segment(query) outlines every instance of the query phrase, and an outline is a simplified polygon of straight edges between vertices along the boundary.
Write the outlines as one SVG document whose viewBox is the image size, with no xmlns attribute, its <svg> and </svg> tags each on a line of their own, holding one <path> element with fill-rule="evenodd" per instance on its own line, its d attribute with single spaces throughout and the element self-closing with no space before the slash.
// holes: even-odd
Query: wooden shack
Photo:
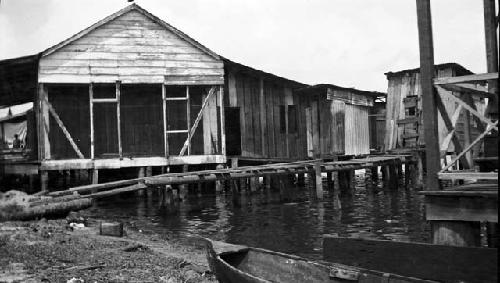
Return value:
<svg viewBox="0 0 500 283">
<path fill-rule="evenodd" d="M 32 153 L 15 162 L 7 159 L 0 162 L 1 167 L 9 174 L 40 175 L 42 188 L 46 187 L 49 173 L 76 171 L 86 173 L 95 184 L 99 179 L 99 170 L 105 169 L 138 168 L 135 174 L 151 174 L 154 168 L 157 172 L 171 169 L 188 170 L 186 165 L 214 166 L 227 163 L 229 158 L 253 159 L 261 162 L 305 159 L 316 156 L 369 154 L 369 131 L 368 114 L 376 94 L 329 85 L 310 86 L 255 69 L 223 58 L 172 26 L 151 14 L 136 4 L 132 4 L 56 45 L 35 55 L 0 61 L 0 105 L 10 105 L 33 102 L 33 123 L 28 123 L 27 132 L 33 139 L 26 149 Z"/>
<path fill-rule="evenodd" d="M 414 149 L 425 146 L 423 135 L 422 109 L 419 68 L 393 72 L 388 72 L 386 75 L 388 82 L 388 88 L 386 110 L 386 133 L 384 143 L 385 150 Z M 470 116 L 457 104 L 444 96 L 441 96 L 445 107 L 450 117 L 452 117 L 452 122 L 461 144 L 467 144 L 481 133 L 478 128 L 478 124 L 473 121 Z M 436 78 L 469 75 L 473 73 L 456 63 L 447 63 L 435 66 Z M 438 116 L 438 124 L 439 142 L 441 146 L 441 154 L 445 155 L 454 151 L 454 147 L 447 129 L 441 116 Z M 464 99 L 467 99 L 469 104 L 481 113 L 484 113 L 486 105 L 485 97 L 475 93 L 465 94 Z M 481 146 L 479 143 L 474 150 L 474 156 L 481 154 Z M 457 96 L 461 94 L 450 91 L 448 92 Z"/>
<path fill-rule="evenodd" d="M 320 156 L 351 155 L 365 155 L 370 153 L 370 120 L 369 115 L 377 97 L 386 95 L 379 92 L 358 90 L 353 88 L 345 88 L 330 84 L 322 84 L 303 88 L 297 91 L 299 99 L 299 104 L 304 106 L 300 114 L 305 121 L 307 153 L 307 157 Z"/>
</svg>

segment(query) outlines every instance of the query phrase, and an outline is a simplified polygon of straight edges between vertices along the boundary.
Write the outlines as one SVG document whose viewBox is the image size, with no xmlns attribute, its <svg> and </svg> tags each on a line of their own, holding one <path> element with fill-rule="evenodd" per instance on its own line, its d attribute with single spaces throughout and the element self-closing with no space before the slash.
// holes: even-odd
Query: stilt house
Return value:
<svg viewBox="0 0 500 283">
<path fill-rule="evenodd" d="M 415 149 L 425 145 L 423 133 L 424 131 L 422 117 L 422 106 L 420 84 L 420 75 L 418 67 L 417 69 L 412 69 L 386 73 L 388 81 L 388 89 L 386 109 L 386 132 L 384 144 L 386 150 Z M 439 90 L 438 95 L 441 95 L 445 107 L 454 124 L 455 131 L 461 144 L 467 144 L 482 132 L 479 128 L 480 124 L 476 123 L 466 111 L 461 111 L 462 107 L 440 93 L 447 92 L 457 96 L 461 94 L 448 90 Z M 436 78 L 468 75 L 473 73 L 460 65 L 455 63 L 435 65 Z M 438 129 L 441 154 L 444 155 L 454 152 L 454 146 L 451 140 L 452 135 L 449 135 L 441 116 L 438 116 Z M 480 113 L 484 113 L 487 104 L 485 100 L 487 97 L 474 93 L 466 93 L 464 99 L 474 108 Z M 481 146 L 479 143 L 473 151 L 475 156 L 481 154 Z"/>
<path fill-rule="evenodd" d="M 374 93 L 342 88 L 331 85 L 321 85 L 313 87 L 239 64 L 223 58 L 180 31 L 136 5 L 132 4 L 58 44 L 36 55 L 0 61 L 0 105 L 10 105 L 33 102 L 34 122 L 28 125 L 28 134 L 35 140 L 26 149 L 33 153 L 15 166 L 11 163 L 2 162 L 6 173 L 40 174 L 43 184 L 49 171 L 72 170 L 92 170 L 96 180 L 99 169 L 158 167 L 182 165 L 224 164 L 230 156 L 252 159 L 298 159 L 336 154 L 356 155 L 369 153 L 368 109 L 373 105 Z"/>
</svg>

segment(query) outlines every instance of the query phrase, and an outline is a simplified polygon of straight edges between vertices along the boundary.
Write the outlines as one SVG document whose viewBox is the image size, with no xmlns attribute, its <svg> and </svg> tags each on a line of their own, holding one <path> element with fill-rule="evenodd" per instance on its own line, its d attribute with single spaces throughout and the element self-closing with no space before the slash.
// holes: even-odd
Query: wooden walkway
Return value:
<svg viewBox="0 0 500 283">
<path fill-rule="evenodd" d="M 241 179 L 277 175 L 308 174 L 317 174 L 343 171 L 351 171 L 360 169 L 381 167 L 386 166 L 398 166 L 411 163 L 411 156 L 407 155 L 388 155 L 383 156 L 370 156 L 363 158 L 344 161 L 332 161 L 326 162 L 321 159 L 300 161 L 287 163 L 279 163 L 213 170 L 195 171 L 180 173 L 171 173 L 147 177 L 143 177 L 99 184 L 94 184 L 70 188 L 70 189 L 62 191 L 55 191 L 48 194 L 50 196 L 57 197 L 75 194 L 81 195 L 82 197 L 99 198 L 121 193 L 156 187 L 166 185 L 173 185 Z"/>
</svg>

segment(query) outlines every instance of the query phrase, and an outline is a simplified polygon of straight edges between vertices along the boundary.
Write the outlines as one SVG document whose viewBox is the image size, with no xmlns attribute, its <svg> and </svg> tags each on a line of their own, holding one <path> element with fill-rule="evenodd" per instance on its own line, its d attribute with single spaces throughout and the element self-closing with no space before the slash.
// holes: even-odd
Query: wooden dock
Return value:
<svg viewBox="0 0 500 283">
<path fill-rule="evenodd" d="M 410 172 L 409 168 L 412 164 L 411 156 L 403 155 L 392 155 L 388 156 L 371 156 L 343 161 L 325 161 L 321 159 L 308 160 L 284 163 L 279 163 L 231 168 L 224 168 L 213 170 L 194 171 L 179 173 L 170 173 L 147 177 L 148 176 L 141 176 L 137 178 L 98 184 L 93 184 L 71 188 L 67 190 L 50 192 L 48 195 L 55 197 L 59 197 L 67 195 L 76 194 L 83 196 L 81 197 L 99 198 L 122 193 L 142 190 L 155 189 L 169 185 L 182 185 L 196 183 L 213 182 L 220 183 L 224 181 L 243 179 L 254 179 L 260 177 L 266 177 L 308 174 L 314 182 L 316 190 L 316 197 L 320 199 L 323 197 L 322 173 L 327 173 L 327 181 L 330 182 L 332 177 L 332 173 L 337 171 L 340 175 L 348 178 L 347 182 L 354 182 L 354 179 L 350 176 L 354 175 L 354 170 L 367 169 L 371 172 L 375 171 L 378 172 L 378 167 L 382 168 L 383 175 L 388 179 L 392 178 L 397 180 L 398 174 L 403 172 L 401 167 L 404 163 L 407 168 L 404 172 Z M 389 184 L 394 184 L 394 181 L 390 181 Z M 352 172 L 349 174 L 344 174 L 347 172 Z"/>
</svg>

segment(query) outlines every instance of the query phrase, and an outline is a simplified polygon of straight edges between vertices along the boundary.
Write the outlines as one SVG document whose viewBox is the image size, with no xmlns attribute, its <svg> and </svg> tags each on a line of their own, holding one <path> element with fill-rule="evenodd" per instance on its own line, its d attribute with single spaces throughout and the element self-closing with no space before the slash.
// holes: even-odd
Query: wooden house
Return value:
<svg viewBox="0 0 500 283">
<path fill-rule="evenodd" d="M 386 133 L 383 147 L 387 150 L 412 149 L 421 147 L 425 145 L 423 134 L 422 109 L 419 68 L 392 72 L 388 72 L 386 75 L 388 82 L 388 88 L 386 110 Z M 454 124 L 455 131 L 461 143 L 466 144 L 475 138 L 480 132 L 478 128 L 478 124 L 473 121 L 456 103 L 441 95 L 445 107 Z M 469 75 L 473 73 L 456 63 L 447 63 L 435 66 L 436 78 Z M 454 151 L 454 147 L 443 120 L 441 116 L 438 116 L 438 124 L 439 142 L 442 154 L 450 153 Z M 486 105 L 485 97 L 472 93 L 465 96 L 471 106 L 477 109 L 479 113 L 484 113 Z M 474 150 L 474 155 L 477 156 L 481 150 L 481 146 L 479 143 Z M 443 90 L 439 90 L 438 95 L 443 91 L 446 91 L 455 95 L 461 95 L 451 91 Z"/>
<path fill-rule="evenodd" d="M 225 164 L 229 157 L 253 159 L 303 159 L 317 155 L 345 154 L 356 155 L 369 153 L 368 108 L 373 105 L 373 93 L 329 85 L 310 86 L 236 63 L 221 57 L 179 30 L 151 14 L 136 4 L 132 4 L 58 44 L 36 55 L 0 61 L 0 105 L 10 105 L 33 102 L 34 123 L 29 124 L 27 131 L 34 141 L 27 149 L 33 154 L 25 157 L 22 163 L 2 162 L 6 173 L 40 174 L 44 185 L 49 172 L 65 170 L 92 170 L 93 182 L 97 182 L 98 171 L 102 169 L 133 168 Z"/>
<path fill-rule="evenodd" d="M 305 120 L 307 153 L 307 157 L 320 156 L 349 155 L 365 155 L 370 153 L 370 120 L 369 115 L 377 97 L 386 96 L 381 92 L 364 91 L 351 88 L 345 88 L 329 84 L 321 84 L 303 88 L 297 91 L 299 99 L 299 104 L 303 106 L 300 115 Z"/>
</svg>

